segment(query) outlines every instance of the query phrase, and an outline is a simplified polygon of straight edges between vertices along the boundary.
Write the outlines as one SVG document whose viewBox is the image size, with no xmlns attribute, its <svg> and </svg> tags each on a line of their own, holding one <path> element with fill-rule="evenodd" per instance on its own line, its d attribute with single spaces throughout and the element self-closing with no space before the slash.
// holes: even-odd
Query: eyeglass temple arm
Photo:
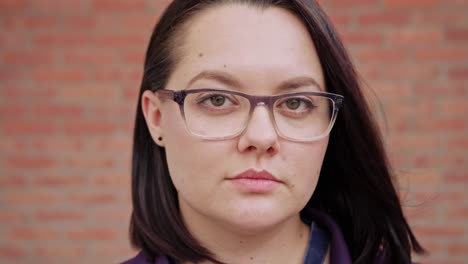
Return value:
<svg viewBox="0 0 468 264">
<path fill-rule="evenodd" d="M 336 111 L 337 111 L 342 107 L 344 102 L 344 98 L 341 96 L 337 96 L 334 98 Z"/>
<path fill-rule="evenodd" d="M 158 94 L 162 97 L 160 98 L 172 100 L 179 104 L 179 105 L 183 105 L 185 98 L 187 95 L 186 91 L 180 90 L 182 91 L 176 91 L 164 89 L 161 89 L 154 92 Z"/>
<path fill-rule="evenodd" d="M 168 99 L 173 100 L 174 98 L 174 91 L 170 90 L 162 89 L 158 89 L 160 90 L 156 90 L 155 93 L 159 95 L 160 97 L 164 99 Z"/>
</svg>

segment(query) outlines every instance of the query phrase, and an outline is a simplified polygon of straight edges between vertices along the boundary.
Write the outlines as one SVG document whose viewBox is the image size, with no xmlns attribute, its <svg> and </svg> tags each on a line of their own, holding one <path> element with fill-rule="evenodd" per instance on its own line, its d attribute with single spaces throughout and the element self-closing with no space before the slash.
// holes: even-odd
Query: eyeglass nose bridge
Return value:
<svg viewBox="0 0 468 264">
<path fill-rule="evenodd" d="M 275 130 L 275 131 L 279 136 L 279 133 L 276 122 L 273 112 L 272 105 L 274 103 L 274 99 L 268 96 L 254 96 L 250 98 L 249 97 L 250 105 L 250 109 L 249 116 L 244 127 L 244 128 L 241 133 L 246 129 L 252 118 L 255 110 L 257 106 L 263 106 L 265 107 L 269 117 L 272 125 Z"/>
</svg>

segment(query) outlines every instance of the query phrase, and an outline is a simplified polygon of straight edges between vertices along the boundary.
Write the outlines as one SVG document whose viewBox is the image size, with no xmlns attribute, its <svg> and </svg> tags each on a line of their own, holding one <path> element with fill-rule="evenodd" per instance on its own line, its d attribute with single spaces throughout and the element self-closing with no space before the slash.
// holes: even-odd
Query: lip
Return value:
<svg viewBox="0 0 468 264">
<path fill-rule="evenodd" d="M 234 185 L 244 191 L 252 193 L 265 193 L 273 191 L 278 185 L 282 183 L 282 182 L 269 172 L 265 170 L 260 171 L 256 171 L 252 169 L 250 169 L 241 173 L 234 177 L 229 179 Z"/>
</svg>

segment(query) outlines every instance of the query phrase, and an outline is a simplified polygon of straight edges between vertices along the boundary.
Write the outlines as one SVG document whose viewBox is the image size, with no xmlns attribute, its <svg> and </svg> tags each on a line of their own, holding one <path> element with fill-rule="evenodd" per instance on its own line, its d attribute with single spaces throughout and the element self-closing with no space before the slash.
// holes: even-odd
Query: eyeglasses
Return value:
<svg viewBox="0 0 468 264">
<path fill-rule="evenodd" d="M 336 94 L 323 92 L 299 92 L 268 96 L 255 96 L 236 91 L 213 89 L 196 89 L 175 91 L 164 89 L 156 90 L 161 99 L 170 99 L 179 104 L 180 111 L 189 132 L 198 137 L 205 139 L 219 140 L 236 137 L 244 131 L 256 106 L 267 106 L 275 128 L 279 136 L 292 141 L 306 142 L 315 141 L 327 136 L 330 132 L 336 119 L 339 110 L 343 103 L 344 97 Z"/>
</svg>

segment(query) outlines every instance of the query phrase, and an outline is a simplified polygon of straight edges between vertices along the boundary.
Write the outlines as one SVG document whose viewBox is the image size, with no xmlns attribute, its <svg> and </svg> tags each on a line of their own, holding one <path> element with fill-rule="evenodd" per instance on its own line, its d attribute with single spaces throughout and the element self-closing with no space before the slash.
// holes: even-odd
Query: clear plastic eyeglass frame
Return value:
<svg viewBox="0 0 468 264">
<path fill-rule="evenodd" d="M 180 112 L 184 121 L 186 129 L 193 135 L 208 140 L 221 140 L 233 138 L 241 134 L 247 126 L 254 110 L 258 106 L 267 106 L 269 113 L 277 134 L 281 137 L 290 141 L 303 142 L 310 142 L 319 140 L 327 136 L 332 129 L 337 117 L 339 110 L 342 106 L 344 101 L 344 97 L 338 94 L 323 92 L 299 92 L 282 94 L 270 96 L 255 96 L 236 91 L 216 89 L 204 89 L 176 90 L 161 89 L 154 91 L 161 99 L 168 99 L 176 102 L 179 106 Z M 184 102 L 188 94 L 202 93 L 206 92 L 215 92 L 239 96 L 246 98 L 250 104 L 250 111 L 247 120 L 242 128 L 234 134 L 221 137 L 209 137 L 192 132 L 187 123 L 184 108 Z M 317 96 L 327 98 L 332 101 L 332 107 L 330 121 L 327 129 L 320 135 L 307 139 L 297 139 L 286 136 L 278 128 L 273 112 L 273 107 L 276 101 L 283 98 L 291 97 L 292 96 Z"/>
</svg>

